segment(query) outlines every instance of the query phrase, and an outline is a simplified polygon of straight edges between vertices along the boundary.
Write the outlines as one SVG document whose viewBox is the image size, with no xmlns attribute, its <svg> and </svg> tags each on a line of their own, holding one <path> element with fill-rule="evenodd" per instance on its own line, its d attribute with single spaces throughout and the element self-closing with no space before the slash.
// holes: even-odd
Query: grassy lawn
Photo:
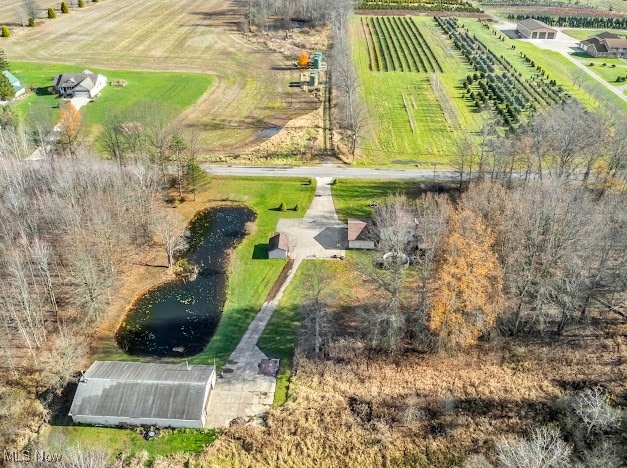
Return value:
<svg viewBox="0 0 627 468">
<path fill-rule="evenodd" d="M 347 251 L 346 261 L 308 260 L 303 261 L 291 282 L 258 343 L 260 349 L 270 357 L 281 359 L 281 363 L 274 400 L 275 407 L 281 405 L 289 398 L 289 388 L 294 351 L 298 341 L 298 335 L 301 322 L 300 307 L 304 300 L 308 284 L 308 275 L 316 262 L 323 262 L 325 270 L 335 278 L 330 293 L 333 298 L 339 302 L 350 303 L 355 284 L 352 275 L 351 260 L 361 255 L 368 255 L 370 253 Z"/>
<path fill-rule="evenodd" d="M 267 241 L 274 232 L 279 218 L 297 218 L 303 216 L 313 197 L 315 189 L 315 180 L 311 186 L 306 179 L 249 178 L 212 177 L 207 191 L 198 194 L 198 202 L 184 202 L 179 208 L 186 219 L 191 219 L 195 211 L 214 205 L 235 202 L 248 206 L 258 213 L 254 229 L 234 251 L 229 270 L 227 297 L 218 329 L 203 352 L 189 359 L 189 363 L 206 364 L 213 364 L 214 360 L 219 368 L 223 366 L 261 306 L 287 260 L 267 260 Z M 127 356 L 116 346 L 113 334 L 100 344 L 95 357 L 101 360 L 144 360 Z M 283 201 L 289 209 L 284 212 L 276 210 Z M 291 210 L 295 205 L 299 206 L 299 211 Z M 155 359 L 144 359 L 149 362 Z"/>
<path fill-rule="evenodd" d="M 175 431 L 169 430 L 163 430 L 162 435 L 155 440 L 147 441 L 132 429 L 110 428 L 86 426 L 51 426 L 47 436 L 48 446 L 52 449 L 57 450 L 61 453 L 69 448 L 78 445 L 83 449 L 98 449 L 105 450 L 110 453 L 112 458 L 116 457 L 118 453 L 123 453 L 127 456 L 133 456 L 143 451 L 148 453 L 149 459 L 153 459 L 157 456 L 179 453 L 194 453 L 201 452 L 205 446 L 210 444 L 217 438 L 214 430 L 203 430 L 183 429 Z"/>
<path fill-rule="evenodd" d="M 587 66 L 592 72 L 611 84 L 618 85 L 623 85 L 625 82 L 620 83 L 615 81 L 618 76 L 627 76 L 627 61 L 623 59 L 613 58 L 595 58 L 584 52 L 576 52 L 571 54 L 571 56 Z M 592 62 L 595 66 L 589 66 Z"/>
<path fill-rule="evenodd" d="M 213 77 L 209 75 L 190 73 L 117 71 L 90 68 L 91 72 L 104 74 L 110 83 L 114 80 L 125 80 L 128 84 L 123 87 L 106 86 L 97 100 L 82 108 L 81 112 L 89 132 L 93 135 L 98 134 L 98 127 L 105 121 L 108 112 L 114 111 L 127 112 L 142 103 L 153 102 L 162 104 L 165 110 L 173 116 L 195 103 L 213 82 Z M 56 95 L 47 93 L 47 88 L 52 86 L 52 80 L 55 75 L 66 72 L 82 72 L 86 67 L 67 65 L 52 65 L 43 63 L 23 62 L 11 62 L 11 70 L 20 80 L 25 88 L 36 87 L 40 89 L 15 105 L 18 111 L 25 116 L 34 109 L 43 110 L 51 120 L 55 120 L 59 104 L 63 103 Z"/>
<path fill-rule="evenodd" d="M 431 88 L 427 73 L 375 72 L 369 70 L 368 52 L 360 17 L 352 18 L 351 29 L 354 56 L 363 86 L 362 91 L 367 106 L 371 114 L 372 123 L 365 133 L 369 135 L 363 143 L 365 155 L 356 162 L 360 164 L 386 165 L 398 161 L 417 163 L 447 163 L 454 152 L 455 143 L 462 132 L 460 128 L 451 129 Z M 437 30 L 433 19 L 424 17 L 413 18 L 445 72 L 439 74 L 459 116 L 460 127 L 467 131 L 477 131 L 481 123 L 480 114 L 473 112 L 461 96 L 461 82 L 470 71 L 448 40 Z M 410 111 L 415 124 L 415 133 L 412 129 L 403 98 L 410 104 Z"/>
<path fill-rule="evenodd" d="M 563 29 L 564 33 L 572 37 L 580 40 L 584 40 L 590 37 L 598 34 L 604 32 L 608 31 L 623 36 L 627 35 L 627 31 L 622 30 L 610 29 L 612 30 L 604 29 Z"/>
<path fill-rule="evenodd" d="M 390 194 L 401 192 L 412 199 L 417 198 L 423 193 L 421 183 L 416 181 L 349 179 L 337 179 L 336 184 L 332 186 L 332 192 L 335 206 L 339 219 L 346 223 L 347 217 L 368 218 L 372 216 L 373 208 L 369 206 L 372 203 L 380 203 Z"/>
<path fill-rule="evenodd" d="M 627 111 L 627 103 L 618 98 L 608 90 L 600 86 L 594 78 L 586 74 L 564 56 L 557 52 L 541 49 L 530 43 L 506 38 L 504 42 L 500 41 L 492 34 L 492 30 L 487 30 L 475 20 L 467 19 L 459 19 L 460 23 L 465 25 L 471 33 L 476 35 L 484 44 L 498 55 L 504 55 L 526 79 L 536 73 L 535 69 L 529 66 L 520 55 L 520 51 L 524 53 L 545 70 L 550 78 L 554 79 L 576 99 L 589 108 L 597 107 L 598 103 L 583 87 L 588 87 L 594 89 L 619 112 Z M 573 79 L 581 74 L 582 87 L 575 85 Z M 510 49 L 513 44 L 517 48 L 514 50 Z"/>
<path fill-rule="evenodd" d="M 315 189 L 315 181 L 311 186 L 306 183 L 307 179 L 287 179 L 223 178 L 212 182 L 212 195 L 217 200 L 228 198 L 241 200 L 257 212 L 258 216 L 254 233 L 250 234 L 236 250 L 230 268 L 227 298 L 219 326 L 214 336 L 205 350 L 190 361 L 197 363 L 211 363 L 214 358 L 220 367 L 224 364 L 246 330 L 248 325 L 259 309 L 287 260 L 270 260 L 262 258 L 253 258 L 264 254 L 268 239 L 274 232 L 279 218 L 295 218 L 303 216 L 313 197 Z M 275 211 L 282 201 L 289 208 L 299 205 L 299 211 Z"/>
</svg>

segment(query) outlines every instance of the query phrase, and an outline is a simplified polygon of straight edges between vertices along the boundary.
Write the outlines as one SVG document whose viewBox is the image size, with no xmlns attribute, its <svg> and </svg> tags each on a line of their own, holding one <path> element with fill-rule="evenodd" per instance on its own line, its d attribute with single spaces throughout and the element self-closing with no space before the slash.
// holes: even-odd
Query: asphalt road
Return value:
<svg viewBox="0 0 627 468">
<path fill-rule="evenodd" d="M 344 178 L 383 179 L 428 180 L 457 180 L 460 174 L 455 171 L 449 170 L 418 169 L 416 168 L 398 169 L 358 168 L 332 164 L 322 164 L 314 166 L 280 167 L 252 166 L 229 166 L 207 165 L 202 166 L 209 174 L 221 176 L 245 176 L 268 177 L 321 177 Z"/>
</svg>

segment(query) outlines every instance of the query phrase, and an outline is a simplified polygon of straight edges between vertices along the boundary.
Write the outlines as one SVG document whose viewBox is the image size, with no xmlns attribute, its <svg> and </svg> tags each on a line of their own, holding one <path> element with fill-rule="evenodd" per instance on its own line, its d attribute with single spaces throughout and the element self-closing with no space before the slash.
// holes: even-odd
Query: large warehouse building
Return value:
<svg viewBox="0 0 627 468">
<path fill-rule="evenodd" d="M 543 22 L 534 19 L 528 18 L 517 23 L 517 31 L 520 36 L 530 39 L 555 39 L 557 31 Z"/>
<path fill-rule="evenodd" d="M 75 423 L 109 426 L 128 425 L 148 425 L 162 427 L 174 427 L 203 428 L 205 423 L 207 403 L 210 393 L 216 382 L 216 374 L 213 366 L 126 362 L 96 361 L 81 378 L 69 413 Z"/>
</svg>

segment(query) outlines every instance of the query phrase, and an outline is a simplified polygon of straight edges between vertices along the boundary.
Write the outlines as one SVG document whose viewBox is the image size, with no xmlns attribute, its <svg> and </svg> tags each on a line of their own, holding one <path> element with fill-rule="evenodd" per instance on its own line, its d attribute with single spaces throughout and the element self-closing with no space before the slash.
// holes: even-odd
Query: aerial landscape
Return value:
<svg viewBox="0 0 627 468">
<path fill-rule="evenodd" d="M 0 467 L 457 467 L 472 468 L 627 467 L 627 0 L 157 0 L 0 0 Z"/>
</svg>

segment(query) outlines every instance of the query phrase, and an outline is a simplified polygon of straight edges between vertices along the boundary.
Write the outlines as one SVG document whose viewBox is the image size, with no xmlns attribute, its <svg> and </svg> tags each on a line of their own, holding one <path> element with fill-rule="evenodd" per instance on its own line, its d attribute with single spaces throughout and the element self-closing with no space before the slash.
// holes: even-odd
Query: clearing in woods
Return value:
<svg viewBox="0 0 627 468">
<path fill-rule="evenodd" d="M 464 61 L 449 39 L 444 36 L 432 18 L 420 17 L 360 17 L 353 18 L 351 25 L 351 34 L 355 59 L 363 87 L 362 92 L 372 120 L 363 145 L 364 153 L 357 163 L 383 165 L 399 163 L 449 164 L 456 153 L 456 144 L 463 131 L 477 132 L 481 126 L 482 116 L 469 106 L 462 94 L 462 82 L 472 70 Z"/>
<path fill-rule="evenodd" d="M 290 89 L 288 85 L 293 76 L 293 70 L 282 71 L 286 64 L 280 55 L 251 44 L 242 38 L 238 28 L 244 16 L 240 2 L 216 0 L 152 0 L 148 2 L 130 2 L 126 0 L 107 0 L 96 3 L 86 2 L 86 8 L 72 10 L 70 14 L 58 16 L 55 20 L 45 21 L 37 28 L 22 28 L 16 25 L 15 2 L 0 7 L 0 23 L 13 23 L 13 36 L 0 42 L 10 60 L 69 64 L 106 69 L 191 72 L 215 75 L 215 84 L 180 117 L 186 125 L 199 131 L 205 154 L 233 154 L 259 140 L 261 132 L 267 127 L 284 125 L 287 121 L 316 109 L 320 103 L 298 89 Z"/>
</svg>

